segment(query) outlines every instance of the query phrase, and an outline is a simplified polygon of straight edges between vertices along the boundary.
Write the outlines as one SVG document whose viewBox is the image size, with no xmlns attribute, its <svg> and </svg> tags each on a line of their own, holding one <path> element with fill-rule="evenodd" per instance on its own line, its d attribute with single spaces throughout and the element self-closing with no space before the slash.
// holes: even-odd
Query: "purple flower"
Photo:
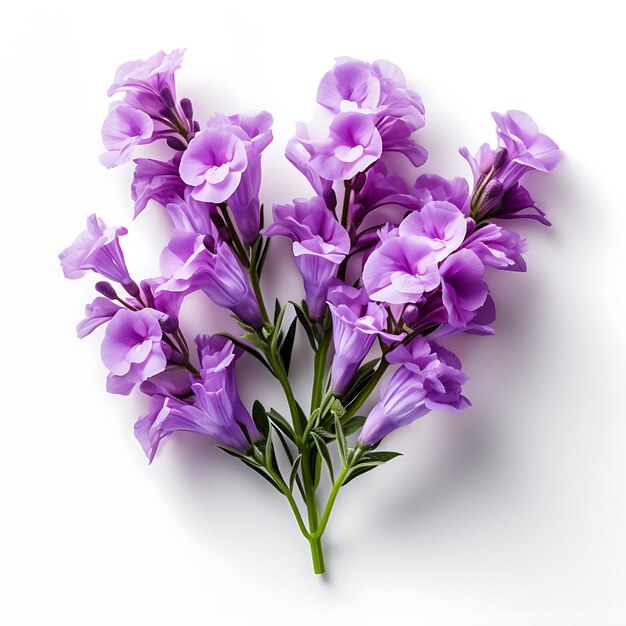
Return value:
<svg viewBox="0 0 626 626">
<path fill-rule="evenodd" d="M 416 337 L 408 347 L 399 346 L 387 358 L 388 362 L 400 364 L 381 396 L 381 400 L 371 411 L 358 438 L 361 444 L 367 446 L 377 443 L 392 431 L 409 424 L 434 409 L 457 411 L 469 406 L 469 402 L 461 393 L 462 386 L 468 379 L 461 370 L 461 363 L 455 355 L 434 342 L 430 345 L 423 337 Z"/>
<path fill-rule="evenodd" d="M 150 116 L 143 112 L 120 102 L 115 102 L 110 105 L 109 113 L 102 126 L 102 139 L 107 152 L 100 156 L 100 160 L 108 169 L 129 162 L 135 146 L 151 142 L 154 129 L 154 125 Z"/>
<path fill-rule="evenodd" d="M 346 180 L 350 179 L 379 159 L 382 153 L 382 144 L 380 135 L 371 118 L 357 113 L 341 113 L 336 116 L 330 126 L 329 138 L 316 145 L 316 152 L 310 162 L 310 167 L 323 178 L 330 180 Z"/>
<path fill-rule="evenodd" d="M 93 213 L 87 219 L 87 229 L 78 236 L 74 243 L 59 254 L 65 278 L 76 279 L 82 277 L 89 269 L 109 279 L 125 285 L 131 280 L 119 242 L 119 237 L 128 233 L 126 228 L 107 227 L 105 223 Z"/>
<path fill-rule="evenodd" d="M 245 144 L 228 126 L 212 126 L 199 133 L 192 139 L 182 157 L 180 165 L 180 175 L 183 181 L 194 188 L 191 194 L 195 199 L 206 202 L 220 203 L 226 201 L 236 190 L 241 180 L 242 173 L 248 165 L 248 161 Z"/>
<path fill-rule="evenodd" d="M 440 267 L 442 294 L 443 304 L 448 314 L 448 321 L 451 326 L 459 328 L 465 327 L 473 318 L 477 309 L 484 303 L 488 293 L 488 288 L 482 279 L 484 272 L 484 265 L 475 253 L 467 249 L 462 249 L 447 257 Z"/>
<path fill-rule="evenodd" d="M 161 257 L 161 270 L 167 280 L 156 289 L 156 293 L 163 291 L 190 293 L 201 289 L 216 305 L 229 309 L 243 321 L 257 328 L 261 326 L 263 322 L 258 304 L 241 268 L 229 246 L 210 235 L 204 236 L 189 232 L 175 231 L 168 245 L 163 251 Z"/>
<path fill-rule="evenodd" d="M 401 340 L 403 336 L 384 332 L 387 320 L 387 312 L 382 305 L 371 302 L 364 290 L 351 287 L 337 281 L 328 291 L 328 303 L 332 318 L 335 353 L 332 363 L 331 385 L 334 393 L 338 395 L 345 393 L 359 366 L 368 353 L 376 338 L 380 336 L 392 341 Z"/>
<path fill-rule="evenodd" d="M 110 372 L 107 381 L 107 391 L 127 396 L 137 384 L 166 369 L 167 360 L 162 345 L 162 331 L 159 322 L 164 314 L 153 309 L 146 308 L 138 311 L 131 311 L 127 309 L 120 309 L 107 325 L 101 349 L 102 361 Z"/>
<path fill-rule="evenodd" d="M 125 92 L 124 102 L 129 105 L 144 112 L 153 117 L 159 117 L 164 104 L 162 97 L 163 90 L 168 89 L 174 100 L 176 94 L 174 74 L 180 67 L 185 50 L 175 50 L 168 54 L 162 51 L 157 53 L 145 61 L 139 60 L 126 62 L 119 67 L 115 75 L 114 82 L 108 90 L 108 95 L 111 96 L 119 92 Z"/>
<path fill-rule="evenodd" d="M 92 333 L 95 329 L 111 320 L 115 314 L 119 311 L 121 307 L 113 302 L 109 298 L 98 296 L 91 303 L 86 305 L 85 310 L 86 318 L 79 323 L 76 330 L 78 338 L 83 338 Z"/>
<path fill-rule="evenodd" d="M 131 198 L 135 201 L 134 217 L 138 216 L 151 199 L 165 207 L 167 204 L 184 199 L 186 186 L 179 176 L 179 158 L 175 156 L 172 160 L 165 162 L 152 159 L 135 159 L 136 166 L 131 187 Z"/>
<path fill-rule="evenodd" d="M 311 169 L 310 162 L 316 151 L 311 140 L 308 130 L 305 124 L 300 122 L 296 124 L 296 136 L 290 139 L 287 144 L 285 152 L 286 157 L 308 180 L 318 196 L 323 197 L 324 193 L 332 187 L 332 182 L 321 177 Z"/>
<path fill-rule="evenodd" d="M 516 233 L 493 224 L 488 224 L 470 233 L 462 247 L 474 252 L 485 266 L 514 271 L 526 271 L 526 264 L 521 254 L 527 251 L 527 243 Z"/>
<path fill-rule="evenodd" d="M 452 203 L 445 201 L 430 201 L 420 210 L 410 214 L 399 224 L 399 233 L 400 237 L 413 235 L 427 238 L 438 262 L 442 260 L 459 247 L 464 240 L 467 229 L 466 219 L 461 211 Z"/>
<path fill-rule="evenodd" d="M 418 177 L 411 192 L 417 201 L 417 209 L 421 209 L 423 206 L 432 201 L 446 201 L 451 203 L 457 207 L 465 216 L 469 216 L 469 187 L 467 181 L 463 178 L 457 177 L 449 180 L 437 175 L 429 174 L 423 174 Z"/>
<path fill-rule="evenodd" d="M 362 278 L 366 290 L 372 300 L 395 304 L 416 303 L 422 294 L 438 287 L 440 280 L 435 254 L 429 240 L 423 236 L 391 236 L 372 252 L 365 263 Z"/>
<path fill-rule="evenodd" d="M 293 249 L 296 265 L 303 278 L 309 312 L 314 319 L 322 319 L 324 312 L 327 292 L 331 279 L 336 276 L 339 266 L 350 249 L 349 235 L 326 207 L 323 200 L 317 196 L 309 200 L 295 199 L 293 204 L 283 205 L 273 205 L 274 223 L 263 230 L 262 234 L 266 236 L 288 236 L 293 242 Z"/>
<path fill-rule="evenodd" d="M 217 208 L 214 204 L 202 202 L 195 199 L 188 193 L 185 198 L 178 198 L 166 204 L 165 208 L 171 220 L 175 230 L 184 231 L 204 235 L 214 233 L 215 229 L 211 218 L 217 214 Z"/>
</svg>

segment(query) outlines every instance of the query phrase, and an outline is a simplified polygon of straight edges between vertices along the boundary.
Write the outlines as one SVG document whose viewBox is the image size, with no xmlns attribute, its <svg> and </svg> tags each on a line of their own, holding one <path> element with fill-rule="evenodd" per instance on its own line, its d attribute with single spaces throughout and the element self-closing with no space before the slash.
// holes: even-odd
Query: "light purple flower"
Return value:
<svg viewBox="0 0 626 626">
<path fill-rule="evenodd" d="M 372 300 L 394 304 L 416 303 L 422 294 L 438 287 L 440 280 L 435 254 L 428 239 L 420 236 L 391 236 L 372 252 L 365 263 L 362 278 L 366 290 Z"/>
<path fill-rule="evenodd" d="M 489 224 L 475 230 L 469 235 L 463 244 L 463 248 L 473 251 L 484 265 L 506 270 L 517 271 L 526 271 L 526 264 L 522 256 L 527 250 L 527 243 L 516 233 L 493 224 Z"/>
<path fill-rule="evenodd" d="M 440 267 L 442 294 L 443 303 L 448 315 L 448 321 L 451 326 L 461 328 L 466 326 L 473 318 L 477 309 L 484 303 L 488 293 L 488 288 L 482 279 L 484 274 L 484 266 L 476 254 L 470 250 L 462 249 L 447 257 Z"/>
<path fill-rule="evenodd" d="M 164 314 L 153 309 L 146 308 L 138 311 L 120 309 L 107 325 L 101 349 L 102 361 L 110 372 L 107 381 L 107 391 L 127 396 L 137 384 L 166 369 L 167 360 L 162 345 L 162 331 L 159 322 Z"/>
<path fill-rule="evenodd" d="M 321 177 L 313 171 L 310 165 L 310 161 L 316 152 L 308 130 L 305 124 L 298 122 L 296 125 L 296 135 L 288 141 L 285 152 L 286 157 L 308 180 L 318 196 L 323 197 L 325 192 L 332 187 L 332 182 Z"/>
<path fill-rule="evenodd" d="M 377 443 L 391 432 L 412 422 L 434 409 L 457 411 L 469 406 L 469 401 L 461 394 L 462 386 L 468 379 L 461 369 L 461 363 L 455 355 L 434 342 L 430 344 L 423 337 L 416 337 L 408 347 L 399 346 L 386 359 L 391 363 L 400 364 L 381 396 L 381 400 L 371 411 L 358 438 L 360 443 L 367 446 Z"/>
<path fill-rule="evenodd" d="M 183 181 L 194 188 L 191 194 L 195 199 L 206 202 L 220 203 L 226 201 L 236 190 L 241 180 L 242 173 L 248 165 L 248 161 L 245 144 L 228 126 L 212 126 L 199 133 L 192 139 L 182 157 L 180 165 L 180 175 Z"/>
<path fill-rule="evenodd" d="M 382 305 L 370 302 L 364 289 L 356 289 L 338 281 L 328 291 L 328 303 L 332 317 L 333 337 L 335 352 L 332 363 L 331 385 L 334 393 L 338 395 L 345 393 L 359 366 L 368 353 L 378 335 L 390 341 L 402 340 L 403 336 L 385 332 L 388 313 Z"/>
<path fill-rule="evenodd" d="M 235 256 L 227 244 L 217 240 L 211 235 L 204 236 L 184 231 L 175 231 L 168 245 L 163 251 L 161 257 L 161 270 L 167 280 L 157 288 L 155 292 L 166 291 L 189 293 L 201 289 L 216 305 L 229 309 L 243 321 L 257 328 L 263 323 L 259 307 L 255 297 Z"/>
<path fill-rule="evenodd" d="M 82 277 L 89 269 L 109 279 L 125 285 L 130 279 L 124 256 L 119 243 L 119 237 L 128 233 L 126 228 L 107 227 L 103 221 L 94 214 L 87 217 L 87 229 L 78 236 L 74 243 L 59 254 L 65 278 L 76 279 Z"/>
<path fill-rule="evenodd" d="M 451 179 L 446 179 L 440 176 L 432 174 L 423 174 L 417 178 L 411 192 L 417 201 L 417 209 L 421 209 L 425 205 L 433 200 L 438 201 L 446 201 L 455 205 L 465 216 L 469 216 L 469 187 L 467 181 L 463 178 L 458 177 Z"/>
<path fill-rule="evenodd" d="M 78 338 L 83 338 L 92 333 L 95 329 L 111 320 L 115 314 L 119 311 L 121 307 L 105 297 L 99 296 L 94 299 L 91 303 L 86 305 L 85 310 L 86 317 L 77 326 L 76 330 Z"/>
<path fill-rule="evenodd" d="M 185 50 L 175 50 L 168 54 L 161 51 L 144 61 L 140 60 L 130 61 L 121 65 L 116 72 L 114 82 L 108 90 L 108 95 L 111 96 L 119 92 L 125 92 L 125 103 L 148 114 L 153 117 L 158 117 L 164 104 L 160 93 L 167 88 L 175 99 L 176 94 L 174 73 L 180 67 Z"/>
<path fill-rule="evenodd" d="M 179 157 L 175 157 L 169 161 L 161 161 L 153 159 L 135 159 L 136 166 L 131 187 L 131 197 L 135 203 L 134 215 L 135 219 L 151 199 L 164 207 L 170 203 L 177 202 L 185 198 L 186 185 L 179 176 Z"/>
<path fill-rule="evenodd" d="M 310 167 L 321 177 L 333 181 L 350 179 L 379 159 L 382 153 L 382 143 L 380 135 L 371 118 L 357 113 L 341 113 L 336 116 L 330 126 L 328 139 L 315 144 L 316 154 L 311 158 Z"/>
<path fill-rule="evenodd" d="M 399 225 L 399 233 L 400 237 L 413 235 L 427 238 L 434 252 L 436 261 L 441 261 L 460 246 L 465 237 L 467 229 L 466 219 L 460 210 L 452 203 L 445 201 L 430 201 L 420 210 L 409 214 Z"/>
<path fill-rule="evenodd" d="M 130 160 L 133 151 L 136 146 L 151 142 L 154 129 L 154 125 L 150 116 L 143 112 L 120 102 L 115 102 L 110 105 L 109 113 L 103 124 L 102 131 L 102 139 L 107 152 L 100 156 L 101 163 L 110 168 L 126 163 Z"/>
<path fill-rule="evenodd" d="M 273 205 L 274 223 L 264 229 L 261 233 L 266 236 L 288 236 L 293 242 L 293 249 L 296 265 L 303 278 L 309 312 L 314 319 L 320 319 L 324 314 L 327 291 L 332 277 L 336 277 L 339 266 L 350 250 L 350 238 L 346 231 L 327 208 L 321 198 L 316 197 L 309 199 L 295 199 L 293 204 L 283 205 Z"/>
</svg>

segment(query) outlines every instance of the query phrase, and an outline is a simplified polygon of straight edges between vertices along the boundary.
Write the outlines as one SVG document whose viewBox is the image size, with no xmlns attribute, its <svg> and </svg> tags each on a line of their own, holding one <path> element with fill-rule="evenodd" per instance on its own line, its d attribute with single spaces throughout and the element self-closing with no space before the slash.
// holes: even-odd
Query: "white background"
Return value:
<svg viewBox="0 0 626 626">
<path fill-rule="evenodd" d="M 0 622 L 3 626 L 219 624 L 415 624 L 469 626 L 626 624 L 626 423 L 622 406 L 624 383 L 624 119 L 623 20 L 608 3 L 505 2 L 300 2 L 22 1 L 3 0 L 0 19 L 2 240 L 0 466 Z M 529 187 L 555 224 L 552 229 L 516 223 L 530 242 L 529 273 L 491 276 L 499 314 L 496 337 L 453 341 L 472 380 L 466 387 L 474 407 L 458 415 L 435 413 L 389 438 L 388 447 L 406 455 L 342 490 L 326 538 L 328 577 L 312 576 L 307 544 L 299 534 L 285 502 L 262 481 L 200 437 L 186 434 L 168 441 L 151 467 L 131 434 L 134 418 L 145 408 L 141 400 L 106 395 L 97 334 L 80 343 L 73 333 L 96 278 L 64 281 L 55 255 L 73 240 L 90 211 L 131 230 L 124 242 L 131 269 L 140 277 L 156 273 L 158 252 L 166 240 L 165 220 L 153 206 L 132 223 L 128 167 L 108 172 L 98 164 L 100 126 L 107 109 L 106 92 L 118 63 L 177 47 L 189 49 L 178 79 L 179 93 L 193 98 L 200 120 L 214 112 L 270 110 L 275 116 L 275 142 L 266 153 L 263 198 L 267 204 L 310 193 L 307 184 L 281 156 L 296 120 L 311 117 L 317 83 L 337 55 L 390 59 L 401 66 L 427 106 L 427 127 L 419 135 L 432 156 L 423 171 L 469 175 L 456 148 L 494 140 L 490 110 L 526 109 L 562 147 L 566 158 L 552 177 L 531 177 Z M 267 404 L 281 404 L 274 386 L 242 363 L 242 393 L 248 402 L 258 390 Z M 221 319 L 198 299 L 185 306 L 188 330 L 217 329 Z M 292 298 L 300 286 L 292 269 L 281 265 L 268 279 Z M 304 369 L 308 356 L 303 347 L 297 358 Z M 297 391 L 307 394 L 304 374 Z"/>
</svg>

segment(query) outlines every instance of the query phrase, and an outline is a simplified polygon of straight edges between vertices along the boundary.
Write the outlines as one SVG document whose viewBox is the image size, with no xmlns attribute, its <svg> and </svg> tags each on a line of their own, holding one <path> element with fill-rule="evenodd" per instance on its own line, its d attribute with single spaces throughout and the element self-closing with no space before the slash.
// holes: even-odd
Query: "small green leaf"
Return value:
<svg viewBox="0 0 626 626">
<path fill-rule="evenodd" d="M 216 333 L 217 335 L 225 337 L 235 344 L 237 346 L 258 360 L 271 372 L 271 368 L 263 356 L 253 348 L 242 341 L 238 339 L 227 333 Z"/>
<path fill-rule="evenodd" d="M 313 432 L 311 434 L 318 450 L 327 465 L 331 481 L 334 482 L 334 474 L 331 456 L 327 446 L 323 439 Z"/>
<path fill-rule="evenodd" d="M 266 238 L 264 246 L 263 245 L 258 258 L 257 267 L 257 276 L 261 276 L 270 246 L 271 238 Z"/>
<path fill-rule="evenodd" d="M 332 412 L 334 416 L 340 419 L 345 414 L 345 410 L 340 400 L 335 398 L 332 403 L 330 407 L 330 411 Z"/>
<path fill-rule="evenodd" d="M 319 426 L 314 429 L 315 434 L 322 438 L 326 441 L 331 441 L 335 439 L 335 434 L 327 430 L 320 426 Z"/>
<path fill-rule="evenodd" d="M 385 463 L 399 456 L 402 456 L 402 453 L 395 452 L 391 451 L 371 451 L 364 453 L 361 457 L 361 461 L 365 462 L 374 461 L 381 463 Z"/>
<path fill-rule="evenodd" d="M 275 300 L 273 319 L 275 325 L 276 323 L 281 310 L 281 305 L 277 297 Z"/>
<path fill-rule="evenodd" d="M 295 435 L 290 424 L 287 421 L 282 415 L 273 409 L 270 409 L 267 413 L 268 417 L 276 427 L 282 431 L 292 442 L 295 442 Z"/>
<path fill-rule="evenodd" d="M 271 428 L 268 433 L 265 445 L 264 456 L 265 467 L 272 467 L 273 446 L 272 439 L 272 433 Z"/>
<path fill-rule="evenodd" d="M 270 430 L 270 426 L 268 417 L 265 409 L 259 400 L 255 400 L 253 404 L 252 410 L 252 414 L 253 420 L 258 430 L 260 431 L 264 438 L 267 438 Z"/>
<path fill-rule="evenodd" d="M 265 348 L 265 343 L 261 337 L 255 332 L 253 333 L 247 333 L 242 336 L 242 340 L 243 339 L 251 343 L 258 348 L 262 350 Z"/>
<path fill-rule="evenodd" d="M 342 427 L 339 419 L 335 416 L 335 431 L 337 442 L 338 449 L 342 460 L 345 465 L 346 461 L 347 463 L 348 447 Z"/>
<path fill-rule="evenodd" d="M 354 466 L 348 473 L 342 484 L 345 485 L 352 481 L 352 480 L 365 473 L 370 471 L 376 467 L 380 465 L 380 463 L 370 463 L 368 464 L 359 464 Z"/>
<path fill-rule="evenodd" d="M 243 458 L 242 461 L 261 476 L 275 488 L 278 492 L 282 494 L 283 492 L 281 489 L 271 476 L 270 476 L 261 468 L 257 465 L 252 464 L 249 459 Z"/>
<path fill-rule="evenodd" d="M 287 305 L 285 305 L 281 309 L 275 322 L 275 325 L 269 342 L 271 351 L 274 355 L 277 351 L 278 342 L 281 332 L 281 328 L 283 319 L 286 311 Z"/>
<path fill-rule="evenodd" d="M 365 422 L 366 418 L 365 416 L 354 416 L 347 421 L 343 426 L 343 431 L 346 436 L 352 435 L 361 429 Z"/>
<path fill-rule="evenodd" d="M 229 455 L 242 460 L 248 461 L 252 464 L 256 464 L 257 468 L 261 466 L 253 459 L 252 459 L 247 455 L 236 449 L 225 445 L 217 445 L 216 447 L 220 449 Z"/>
<path fill-rule="evenodd" d="M 294 318 L 282 343 L 279 352 L 284 365 L 285 371 L 288 374 L 296 332 L 297 322 L 297 318 Z"/>
<path fill-rule="evenodd" d="M 292 306 L 293 305 L 297 318 L 304 330 L 306 334 L 312 349 L 315 351 L 317 350 L 317 343 L 312 323 L 302 307 L 295 302 L 291 301 Z"/>
<path fill-rule="evenodd" d="M 300 454 L 293 463 L 289 479 L 289 488 L 292 493 L 293 491 L 294 483 L 296 479 L 299 467 L 301 462 L 302 457 Z"/>
</svg>

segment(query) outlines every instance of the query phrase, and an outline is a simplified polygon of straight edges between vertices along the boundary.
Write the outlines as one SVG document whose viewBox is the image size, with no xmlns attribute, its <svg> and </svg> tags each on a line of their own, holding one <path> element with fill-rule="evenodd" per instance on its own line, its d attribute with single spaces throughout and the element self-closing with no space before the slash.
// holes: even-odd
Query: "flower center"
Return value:
<svg viewBox="0 0 626 626">
<path fill-rule="evenodd" d="M 224 163 L 220 165 L 215 165 L 211 167 L 206 171 L 205 176 L 206 181 L 210 184 L 217 184 L 221 182 L 225 179 L 229 172 L 229 163 Z"/>
</svg>

